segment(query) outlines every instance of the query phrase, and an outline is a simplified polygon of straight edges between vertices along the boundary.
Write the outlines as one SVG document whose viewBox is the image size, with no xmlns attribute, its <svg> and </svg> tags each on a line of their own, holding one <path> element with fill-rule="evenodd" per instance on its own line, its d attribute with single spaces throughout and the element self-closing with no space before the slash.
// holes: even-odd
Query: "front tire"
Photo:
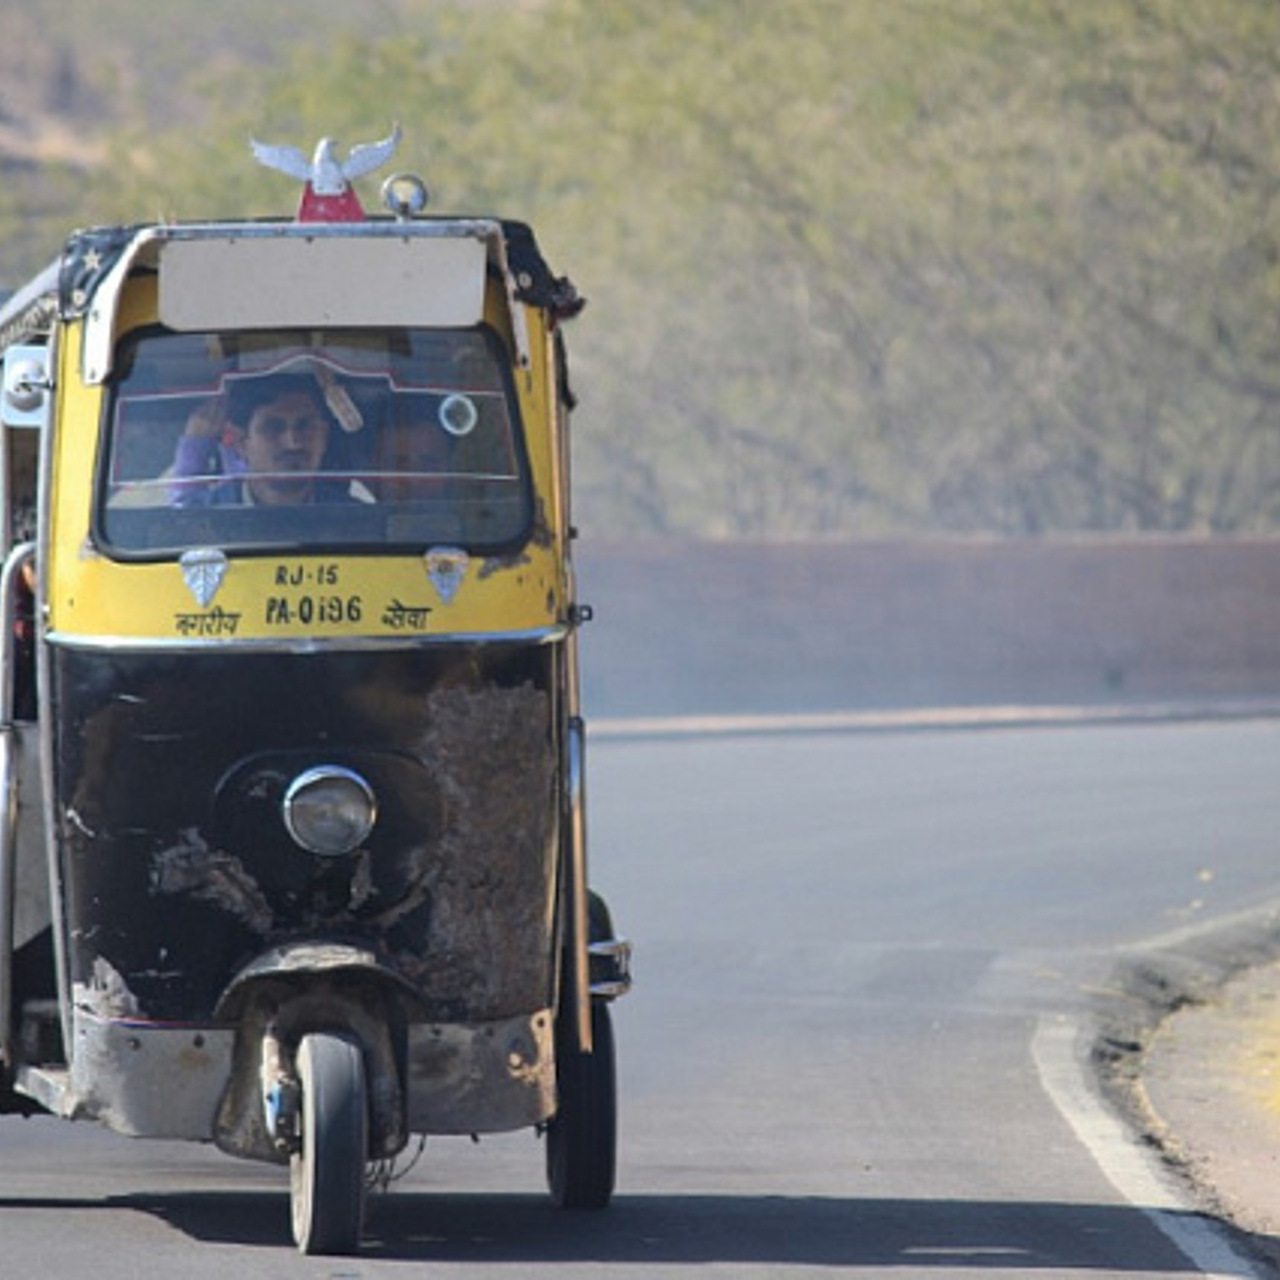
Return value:
<svg viewBox="0 0 1280 1280">
<path fill-rule="evenodd" d="M 557 1073 L 558 1109 L 547 1130 L 546 1165 L 548 1186 L 555 1205 L 567 1209 L 603 1209 L 610 1202 L 615 1185 L 617 1116 L 615 1051 L 609 1009 L 603 1002 L 594 1001 L 591 1008 L 593 1053 L 580 1052 L 569 1030 L 567 1017 L 562 1014 L 557 1031 Z"/>
<path fill-rule="evenodd" d="M 303 1254 L 351 1254 L 358 1249 L 363 1224 L 368 1136 L 366 1079 L 361 1045 L 351 1039 L 334 1033 L 313 1033 L 302 1038 L 296 1060 L 301 1096 L 301 1148 L 290 1161 L 291 1212 L 294 1240 Z"/>
</svg>

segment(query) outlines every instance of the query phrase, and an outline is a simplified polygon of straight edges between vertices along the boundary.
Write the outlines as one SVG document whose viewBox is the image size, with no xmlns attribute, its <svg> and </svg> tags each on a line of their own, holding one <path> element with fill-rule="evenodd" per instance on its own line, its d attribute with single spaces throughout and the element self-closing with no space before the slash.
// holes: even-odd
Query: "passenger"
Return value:
<svg viewBox="0 0 1280 1280">
<path fill-rule="evenodd" d="M 23 565 L 15 585 L 16 592 L 14 606 L 14 678 L 12 711 L 16 720 L 33 721 L 37 718 L 36 633 L 36 578 L 34 560 L 27 560 Z"/>
<path fill-rule="evenodd" d="M 428 418 L 411 416 L 402 405 L 396 418 L 385 426 L 379 438 L 376 472 L 378 477 L 376 492 L 380 500 L 410 501 L 416 498 L 439 496 L 444 478 L 449 473 L 450 454 L 449 439 L 436 423 Z"/>
</svg>

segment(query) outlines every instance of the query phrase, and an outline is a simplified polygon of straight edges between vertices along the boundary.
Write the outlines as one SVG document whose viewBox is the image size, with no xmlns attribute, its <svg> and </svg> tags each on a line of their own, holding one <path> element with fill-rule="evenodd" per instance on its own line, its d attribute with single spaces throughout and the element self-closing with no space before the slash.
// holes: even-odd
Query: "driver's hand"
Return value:
<svg viewBox="0 0 1280 1280">
<path fill-rule="evenodd" d="M 197 409 L 188 417 L 185 427 L 185 435 L 196 438 L 216 438 L 220 436 L 228 424 L 225 401 L 223 397 L 217 396 L 206 402 Z"/>
</svg>

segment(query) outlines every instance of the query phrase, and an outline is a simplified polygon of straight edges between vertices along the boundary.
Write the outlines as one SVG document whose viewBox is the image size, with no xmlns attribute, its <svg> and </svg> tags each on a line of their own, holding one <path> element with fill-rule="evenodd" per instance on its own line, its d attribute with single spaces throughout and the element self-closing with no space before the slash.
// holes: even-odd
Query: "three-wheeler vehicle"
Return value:
<svg viewBox="0 0 1280 1280">
<path fill-rule="evenodd" d="M 552 275 L 528 226 L 499 218 L 427 216 L 423 184 L 401 173 L 382 184 L 387 213 L 366 214 L 351 183 L 392 151 L 396 136 L 340 156 L 327 139 L 314 155 L 258 146 L 258 159 L 304 182 L 296 218 L 102 227 L 73 234 L 57 261 L 0 305 L 0 528 L 5 556 L 0 586 L 0 1111 L 94 1120 L 123 1135 L 212 1142 L 226 1154 L 288 1166 L 293 1237 L 304 1253 L 346 1253 L 359 1247 L 369 1169 L 386 1167 L 417 1136 L 532 1130 L 544 1137 L 550 1194 L 562 1207 L 603 1208 L 614 1191 L 617 1097 L 609 1002 L 629 987 L 629 947 L 588 885 L 577 632 L 590 611 L 576 600 L 571 557 L 567 376 L 561 324 L 582 305 L 568 280 Z"/>
</svg>

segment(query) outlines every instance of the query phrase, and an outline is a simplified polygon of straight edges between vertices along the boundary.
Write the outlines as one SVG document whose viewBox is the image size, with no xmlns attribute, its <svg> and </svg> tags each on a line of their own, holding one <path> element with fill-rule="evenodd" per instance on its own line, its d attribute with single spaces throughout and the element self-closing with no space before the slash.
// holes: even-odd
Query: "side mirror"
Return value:
<svg viewBox="0 0 1280 1280">
<path fill-rule="evenodd" d="M 43 428 L 49 417 L 51 383 L 49 378 L 48 351 L 47 347 L 15 345 L 6 350 L 3 359 L 3 382 L 0 388 L 0 423 L 7 427 Z"/>
</svg>

